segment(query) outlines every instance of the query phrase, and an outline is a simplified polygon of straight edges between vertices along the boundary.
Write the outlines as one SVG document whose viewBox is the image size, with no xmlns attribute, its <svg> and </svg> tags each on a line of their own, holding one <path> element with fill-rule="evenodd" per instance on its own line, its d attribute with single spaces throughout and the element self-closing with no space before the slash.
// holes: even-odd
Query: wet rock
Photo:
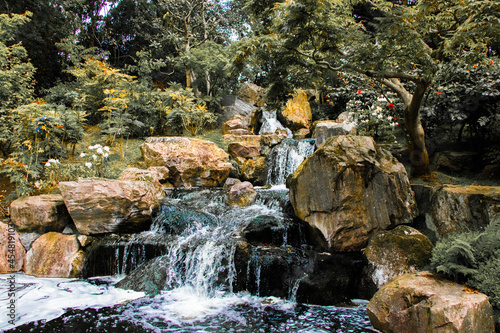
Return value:
<svg viewBox="0 0 500 333">
<path fill-rule="evenodd" d="M 247 227 L 243 230 L 244 236 L 248 242 L 252 243 L 261 244 L 271 244 L 280 246 L 283 245 L 286 234 L 285 226 L 281 222 L 277 217 L 273 216 L 266 215 L 262 215 L 257 217 L 253 219 Z"/>
<path fill-rule="evenodd" d="M 479 293 L 468 293 L 464 290 L 464 286 L 440 279 L 430 273 L 423 272 L 399 276 L 381 288 L 368 303 L 367 311 L 372 324 L 375 328 L 383 332 L 413 333 L 424 332 L 461 332 L 465 333 L 494 332 L 493 311 L 486 295 Z"/>
<path fill-rule="evenodd" d="M 412 222 L 417 213 L 417 209 L 405 168 L 388 152 L 376 146 L 372 137 L 352 136 L 337 136 L 328 139 L 317 151 L 306 159 L 289 179 L 287 183 L 290 189 L 290 199 L 297 217 L 320 229 L 328 242 L 331 249 L 337 251 L 356 251 L 365 247 L 370 236 L 377 231 Z"/>
<path fill-rule="evenodd" d="M 272 296 L 295 300 L 301 303 L 332 305 L 348 301 L 353 298 L 357 297 L 357 283 L 363 263 L 359 254 L 342 255 L 338 254 L 321 253 L 290 246 L 277 246 L 273 244 L 256 246 L 245 242 L 240 242 L 236 248 L 235 257 L 235 270 L 237 274 L 234 284 L 234 291 L 240 291 L 245 290 L 260 296 Z"/>
<path fill-rule="evenodd" d="M 4 274 L 21 271 L 23 267 L 23 262 L 25 257 L 26 251 L 21 242 L 18 232 L 12 224 L 10 225 L 0 222 L 0 252 L 1 250 L 0 259 L 0 274 Z"/>
<path fill-rule="evenodd" d="M 69 212 L 79 233 L 89 235 L 117 232 L 122 233 L 143 231 L 148 229 L 152 221 L 152 217 L 157 210 L 159 205 L 154 185 L 150 182 L 97 179 L 81 179 L 76 182 L 60 182 L 59 187 Z"/>
<path fill-rule="evenodd" d="M 71 222 L 71 218 L 66 208 L 62 195 L 40 195 L 38 196 L 31 196 L 18 199 L 12 202 L 10 208 L 11 222 L 17 226 L 20 231 L 45 233 L 43 232 L 54 231 L 59 232 L 63 231 L 66 225 Z"/>
<path fill-rule="evenodd" d="M 122 274 L 128 274 L 147 261 L 165 254 L 172 240 L 172 236 L 149 233 L 145 235 L 138 234 L 132 235 L 120 235 L 114 234 L 102 235 L 94 238 L 91 244 L 85 248 L 85 256 L 81 275 L 85 278 L 99 276 L 104 276 Z"/>
<path fill-rule="evenodd" d="M 318 121 L 313 124 L 313 134 L 312 136 L 315 140 L 316 148 L 318 148 L 327 138 L 340 135 L 346 135 L 350 134 L 352 135 L 356 135 L 356 127 L 354 123 L 348 123 L 344 122 L 340 123 L 335 121 Z"/>
<path fill-rule="evenodd" d="M 161 291 L 165 289 L 165 285 L 167 277 L 167 270 L 169 263 L 168 257 L 162 256 L 153 259 L 145 263 L 114 285 L 114 286 L 118 288 L 144 292 L 150 295 L 155 295 L 160 294 Z"/>
<path fill-rule="evenodd" d="M 24 270 L 27 275 L 31 275 L 39 277 L 66 278 L 72 278 L 80 276 L 84 257 L 83 253 L 80 249 L 79 243 L 77 239 L 74 235 L 64 235 L 55 232 L 51 232 L 43 235 L 36 240 L 32 245 L 31 249 L 27 252 L 25 261 Z"/>
<path fill-rule="evenodd" d="M 280 133 L 274 132 L 276 133 L 269 133 L 261 135 L 261 146 L 266 148 L 267 149 L 271 148 L 276 145 L 278 144 L 285 139 L 288 138 L 288 133 L 285 132 L 287 131 L 281 131 Z"/>
<path fill-rule="evenodd" d="M 229 156 L 225 151 L 217 147 L 214 143 L 198 139 L 181 137 L 163 137 L 159 138 L 148 138 L 141 148 L 142 154 L 148 166 L 166 166 L 169 171 L 169 180 L 175 187 L 192 186 L 220 186 L 228 176 L 232 168 L 231 164 L 228 160 Z"/>
<path fill-rule="evenodd" d="M 268 172 L 268 165 L 266 162 L 266 157 L 261 156 L 250 159 L 245 159 L 241 167 L 241 178 L 244 180 L 249 181 L 256 185 L 263 185 L 266 183 Z"/>
<path fill-rule="evenodd" d="M 432 196 L 430 200 L 430 204 L 425 208 L 425 216 L 426 224 L 430 230 L 434 231 L 437 237 L 444 237 L 448 234 L 454 232 L 466 231 L 472 229 L 486 226 L 492 221 L 500 218 L 500 187 L 488 186 L 468 186 L 448 185 L 438 189 Z"/>
<path fill-rule="evenodd" d="M 234 178 L 227 178 L 223 186 L 224 191 L 225 190 L 229 190 L 232 186 L 242 182 L 238 179 Z"/>
<path fill-rule="evenodd" d="M 304 128 L 309 129 L 311 125 L 312 117 L 311 108 L 309 103 L 307 94 L 302 90 L 298 90 L 296 95 L 291 99 L 287 103 L 285 107 L 279 115 L 279 119 L 284 125 L 286 127 L 290 128 L 294 133 L 300 129 Z"/>
<path fill-rule="evenodd" d="M 429 264 L 433 246 L 429 239 L 423 234 L 412 227 L 401 225 L 392 230 L 383 230 L 376 233 L 370 240 L 364 252 L 366 257 L 373 267 L 371 277 L 377 287 L 379 288 L 393 278 L 399 275 L 410 272 L 414 272 Z"/>
<path fill-rule="evenodd" d="M 245 182 L 238 183 L 231 187 L 229 190 L 227 198 L 228 204 L 232 205 L 243 206 L 248 206 L 252 204 L 258 192 L 253 188 L 253 185 L 249 182 L 245 181 Z"/>
</svg>

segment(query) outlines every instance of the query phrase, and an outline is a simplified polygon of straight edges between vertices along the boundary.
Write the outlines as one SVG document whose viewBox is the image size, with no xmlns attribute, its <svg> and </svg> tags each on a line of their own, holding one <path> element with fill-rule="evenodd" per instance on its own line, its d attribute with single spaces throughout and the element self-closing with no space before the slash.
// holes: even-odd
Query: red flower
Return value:
<svg viewBox="0 0 500 333">
<path fill-rule="evenodd" d="M 490 65 L 493 65 L 493 60 L 491 60 L 490 63 Z"/>
<path fill-rule="evenodd" d="M 389 109 L 393 109 L 394 107 L 393 103 L 391 103 L 387 106 Z"/>
<path fill-rule="evenodd" d="M 363 92 L 360 90 L 358 90 L 357 93 L 360 94 Z"/>
<path fill-rule="evenodd" d="M 442 92 L 439 91 L 435 94 L 440 94 Z"/>
</svg>

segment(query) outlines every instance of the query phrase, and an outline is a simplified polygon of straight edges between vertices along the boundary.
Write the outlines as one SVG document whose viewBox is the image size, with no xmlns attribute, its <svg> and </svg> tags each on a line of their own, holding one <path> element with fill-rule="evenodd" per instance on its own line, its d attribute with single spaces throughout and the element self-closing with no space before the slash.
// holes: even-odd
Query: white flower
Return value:
<svg viewBox="0 0 500 333">
<path fill-rule="evenodd" d="M 93 146 L 89 146 L 88 149 L 91 150 L 95 149 L 95 147 Z"/>
<path fill-rule="evenodd" d="M 91 168 L 92 167 L 92 163 L 90 162 L 86 162 L 85 165 L 87 168 Z"/>
<path fill-rule="evenodd" d="M 82 156 L 82 158 L 86 156 L 86 153 L 82 152 L 80 155 L 81 158 Z"/>
<path fill-rule="evenodd" d="M 105 158 L 106 158 L 110 155 L 108 153 L 104 153 L 103 156 Z"/>
<path fill-rule="evenodd" d="M 59 160 L 57 159 L 50 159 L 46 162 L 51 163 L 59 163 Z"/>
<path fill-rule="evenodd" d="M 38 182 L 37 180 L 34 184 L 35 187 L 38 188 L 39 188 L 40 184 L 39 180 Z"/>
<path fill-rule="evenodd" d="M 50 162 L 46 162 L 45 166 L 48 167 L 50 167 L 51 163 Z"/>
<path fill-rule="evenodd" d="M 103 154 L 103 152 L 102 148 L 98 147 L 100 148 L 97 148 L 96 152 L 100 154 Z"/>
<path fill-rule="evenodd" d="M 107 146 L 104 146 L 103 149 L 107 152 L 111 151 L 109 150 L 111 149 Z"/>
<path fill-rule="evenodd" d="M 94 154 L 93 153 L 92 157 L 95 161 L 97 158 L 98 157 Z"/>
</svg>

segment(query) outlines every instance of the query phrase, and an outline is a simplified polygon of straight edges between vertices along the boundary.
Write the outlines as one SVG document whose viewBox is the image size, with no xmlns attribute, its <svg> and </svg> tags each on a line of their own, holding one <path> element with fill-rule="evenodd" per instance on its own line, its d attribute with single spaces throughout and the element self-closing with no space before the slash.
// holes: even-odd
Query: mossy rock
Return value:
<svg viewBox="0 0 500 333">
<path fill-rule="evenodd" d="M 414 228 L 404 225 L 400 225 L 394 229 L 381 231 L 377 233 L 371 238 L 365 251 L 365 256 L 372 265 L 374 269 L 372 277 L 376 285 L 379 287 L 384 284 L 390 279 L 401 274 L 418 270 L 424 267 L 430 262 L 433 246 L 430 240 L 423 234 Z"/>
</svg>

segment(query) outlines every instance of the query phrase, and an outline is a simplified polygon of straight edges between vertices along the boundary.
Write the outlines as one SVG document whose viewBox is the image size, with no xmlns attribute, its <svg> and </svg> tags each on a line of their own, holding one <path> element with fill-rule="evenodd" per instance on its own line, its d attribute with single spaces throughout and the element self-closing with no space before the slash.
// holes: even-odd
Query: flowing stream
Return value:
<svg viewBox="0 0 500 333">
<path fill-rule="evenodd" d="M 76 279 L 43 279 L 16 274 L 17 302 L 15 327 L 1 320 L 0 329 L 6 332 L 280 332 L 376 332 L 370 325 L 366 312 L 366 301 L 356 300 L 348 307 L 322 306 L 296 303 L 299 286 L 309 276 L 302 271 L 281 281 L 277 271 L 272 273 L 260 253 L 278 253 L 295 271 L 297 263 L 309 264 L 305 254 L 308 250 L 307 240 L 300 228 L 291 223 L 288 191 L 279 186 L 268 190 L 260 189 L 253 205 L 246 207 L 231 207 L 226 204 L 226 192 L 219 189 L 172 190 L 167 192 L 159 213 L 149 231 L 129 236 L 111 235 L 94 244 L 89 253 L 84 272 L 87 276 L 112 275 L 107 277 Z M 286 142 L 284 146 L 288 153 L 275 156 L 287 155 L 289 169 L 270 174 L 274 185 L 281 185 L 303 155 L 312 152 L 293 142 Z M 7 302 L 7 275 L 0 275 L 0 302 Z M 265 223 L 273 226 L 263 233 L 253 232 L 251 228 Z M 123 278 L 117 285 L 132 286 L 149 294 L 116 288 L 114 284 Z M 254 234 L 260 235 L 254 243 L 250 242 Z"/>
</svg>

